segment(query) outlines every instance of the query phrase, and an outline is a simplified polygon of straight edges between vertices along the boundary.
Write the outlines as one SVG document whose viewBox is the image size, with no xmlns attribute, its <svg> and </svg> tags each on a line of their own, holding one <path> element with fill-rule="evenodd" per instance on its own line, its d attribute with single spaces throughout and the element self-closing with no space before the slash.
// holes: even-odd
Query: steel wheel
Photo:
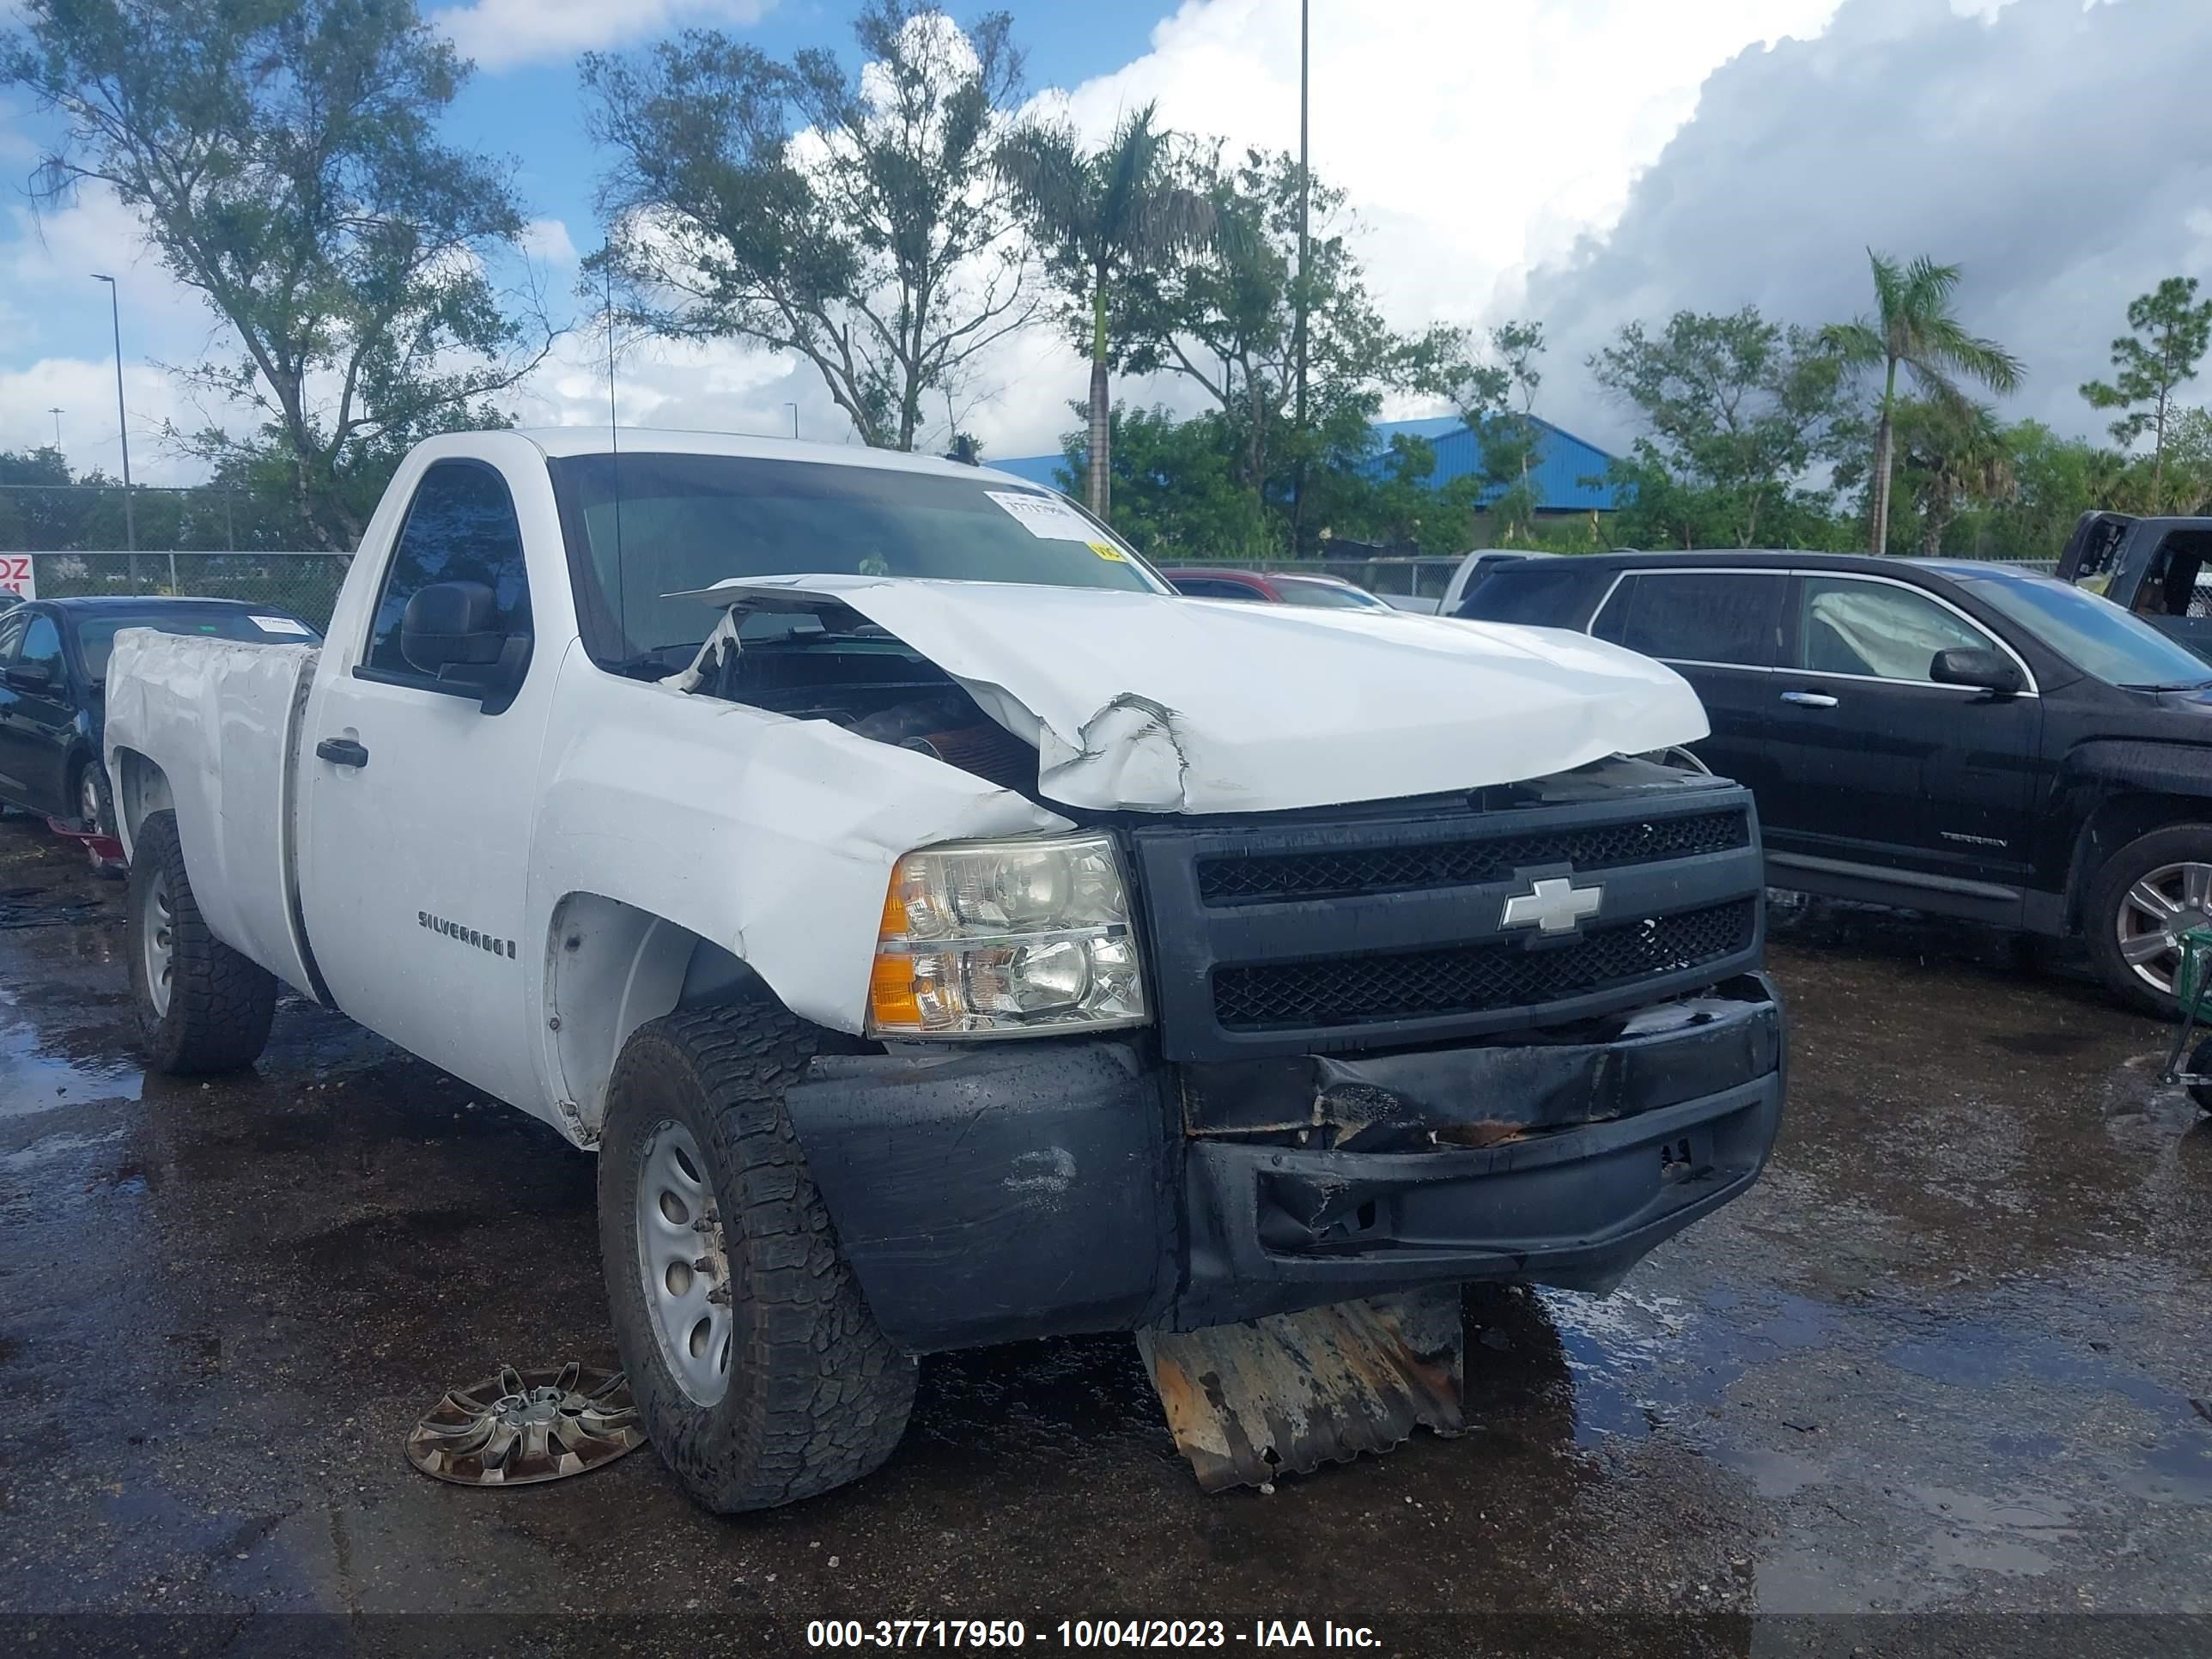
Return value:
<svg viewBox="0 0 2212 1659">
<path fill-rule="evenodd" d="M 173 901 L 166 872 L 156 871 L 148 883 L 146 902 L 139 921 L 146 975 L 147 992 L 156 1021 L 166 1017 L 170 1004 L 174 963 L 175 921 Z"/>
<path fill-rule="evenodd" d="M 683 1391 L 696 1406 L 709 1407 L 720 1401 L 728 1387 L 732 1340 L 728 1261 L 713 1191 L 704 1181 L 705 1161 L 690 1129 L 672 1119 L 658 1126 L 641 1160 L 635 1190 L 635 1231 L 644 1290 L 664 1358 Z"/>
<path fill-rule="evenodd" d="M 2162 865 L 2145 873 L 2122 893 L 2115 921 L 2120 955 L 2137 978 L 2160 996 L 2172 996 L 2180 962 L 2181 936 L 2192 927 L 2212 927 L 2212 864 L 2185 861 Z"/>
<path fill-rule="evenodd" d="M 79 806 L 81 821 L 88 830 L 97 831 L 100 830 L 100 796 L 96 777 L 91 767 L 88 765 L 81 775 Z"/>
</svg>

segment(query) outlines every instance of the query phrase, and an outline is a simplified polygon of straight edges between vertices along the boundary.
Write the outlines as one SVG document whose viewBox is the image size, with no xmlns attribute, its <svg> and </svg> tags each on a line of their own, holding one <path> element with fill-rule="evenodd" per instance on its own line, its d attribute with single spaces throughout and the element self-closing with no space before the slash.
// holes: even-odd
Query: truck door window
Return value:
<svg viewBox="0 0 2212 1659">
<path fill-rule="evenodd" d="M 1942 650 L 1958 648 L 2002 651 L 1991 636 L 1928 596 L 1888 582 L 1808 574 L 1803 580 L 1797 666 L 1815 672 L 1911 682 L 1929 682 L 1933 657 Z"/>
<path fill-rule="evenodd" d="M 2206 569 L 2207 552 L 2212 552 L 2212 537 L 2200 532 L 2175 532 L 2166 537 L 2151 559 L 2132 605 L 2137 614 L 2148 617 L 2203 617 L 2212 615 L 2212 572 Z"/>
<path fill-rule="evenodd" d="M 1778 659 L 1786 577 L 1783 574 L 1752 571 L 1641 571 L 1626 575 L 1601 610 L 1590 629 L 1594 635 L 1646 655 L 1671 661 L 1761 668 L 1771 667 Z"/>
<path fill-rule="evenodd" d="M 0 666 L 9 665 L 14 661 L 28 622 L 27 617 L 20 611 L 12 616 L 0 617 Z"/>
<path fill-rule="evenodd" d="M 408 600 L 425 586 L 448 581 L 479 581 L 495 592 L 499 629 L 511 635 L 528 631 L 530 611 L 522 540 L 511 498 L 503 481 L 493 469 L 476 461 L 450 460 L 432 465 L 417 486 L 385 579 L 362 666 L 375 677 L 428 683 L 401 654 L 400 625 Z"/>
</svg>

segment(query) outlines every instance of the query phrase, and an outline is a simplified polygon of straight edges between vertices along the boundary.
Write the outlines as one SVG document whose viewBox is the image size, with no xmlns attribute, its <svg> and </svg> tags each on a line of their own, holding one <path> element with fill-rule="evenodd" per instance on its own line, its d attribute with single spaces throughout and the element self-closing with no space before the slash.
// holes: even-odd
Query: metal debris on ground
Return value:
<svg viewBox="0 0 2212 1659">
<path fill-rule="evenodd" d="M 644 1442 L 625 1375 L 583 1367 L 574 1360 L 562 1367 L 521 1370 L 503 1365 L 495 1375 L 471 1388 L 449 1391 L 410 1433 L 407 1458 L 420 1471 L 439 1480 L 474 1486 L 507 1486 L 542 1482 L 589 1471 L 611 1462 Z"/>
<path fill-rule="evenodd" d="M 1459 1287 L 1449 1285 L 1183 1333 L 1146 1329 L 1137 1339 L 1177 1445 L 1209 1493 L 1243 1485 L 1269 1489 L 1280 1474 L 1310 1472 L 1326 1463 L 1389 1450 L 1421 1425 L 1448 1436 L 1463 1430 L 1463 1331 Z"/>
</svg>

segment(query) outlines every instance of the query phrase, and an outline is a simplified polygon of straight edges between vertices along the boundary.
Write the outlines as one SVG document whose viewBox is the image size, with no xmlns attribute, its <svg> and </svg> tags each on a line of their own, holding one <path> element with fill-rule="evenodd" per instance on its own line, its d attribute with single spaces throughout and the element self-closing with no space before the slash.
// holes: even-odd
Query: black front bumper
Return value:
<svg viewBox="0 0 2212 1659">
<path fill-rule="evenodd" d="M 1563 1039 L 1553 1034 L 1443 1050 L 1179 1065 L 1161 1060 L 1149 1039 L 1040 1041 L 820 1060 L 788 1095 L 789 1111 L 848 1259 L 885 1333 L 915 1352 L 1151 1325 L 1188 1329 L 1435 1282 L 1522 1281 L 1603 1291 L 1670 1234 L 1743 1192 L 1762 1168 L 1778 1128 L 1785 1080 L 1783 1012 L 1763 974 L 1744 974 L 1704 994 L 1642 1009 Z"/>
</svg>

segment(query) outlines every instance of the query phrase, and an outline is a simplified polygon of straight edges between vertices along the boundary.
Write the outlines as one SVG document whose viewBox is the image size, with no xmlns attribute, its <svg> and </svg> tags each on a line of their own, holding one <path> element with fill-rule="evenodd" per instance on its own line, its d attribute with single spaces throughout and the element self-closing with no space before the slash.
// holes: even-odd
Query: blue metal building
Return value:
<svg viewBox="0 0 2212 1659">
<path fill-rule="evenodd" d="M 1533 471 L 1536 491 L 1536 511 L 1543 514 L 1614 511 L 1616 490 L 1604 477 L 1614 458 L 1582 438 L 1539 417 L 1530 417 L 1540 432 Z M 1428 483 L 1439 488 L 1480 469 L 1480 447 L 1475 433 L 1457 416 L 1377 423 L 1374 429 L 1377 452 L 1365 465 L 1371 472 L 1385 467 L 1390 439 L 1401 435 L 1427 440 L 1435 452 L 1436 464 Z M 1488 492 L 1484 503 L 1503 491 L 1498 489 Z"/>
<path fill-rule="evenodd" d="M 1532 417 L 1541 434 L 1534 469 L 1539 514 L 1577 514 L 1615 510 L 1615 487 L 1603 480 L 1613 457 L 1583 439 L 1539 417 Z M 1390 441 L 1399 434 L 1427 440 L 1434 450 L 1437 463 L 1428 482 L 1438 488 L 1480 469 L 1480 450 L 1475 434 L 1456 415 L 1377 423 L 1372 429 L 1375 446 L 1364 466 L 1372 473 L 1386 467 Z M 1066 464 L 1062 455 L 1053 454 L 1005 459 L 987 459 L 985 464 L 1050 488 L 1059 488 L 1058 474 Z"/>
</svg>

